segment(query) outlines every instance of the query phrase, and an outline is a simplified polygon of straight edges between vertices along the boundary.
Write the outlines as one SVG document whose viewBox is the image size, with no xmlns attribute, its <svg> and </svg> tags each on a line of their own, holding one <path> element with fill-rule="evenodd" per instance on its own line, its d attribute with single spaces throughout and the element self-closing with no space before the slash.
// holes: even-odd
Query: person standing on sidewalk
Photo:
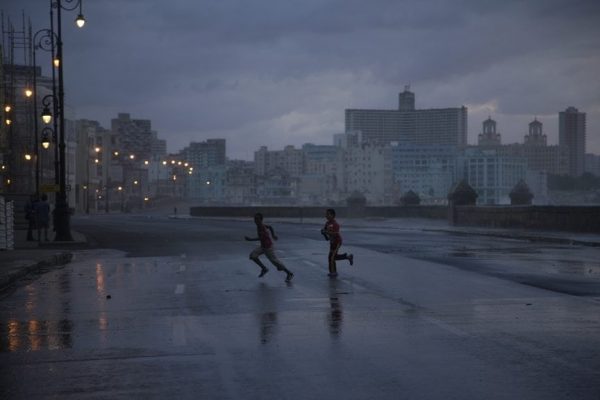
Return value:
<svg viewBox="0 0 600 400">
<path fill-rule="evenodd" d="M 36 194 L 32 194 L 24 205 L 24 209 L 25 217 L 28 222 L 27 241 L 34 241 L 33 232 L 37 225 L 36 220 L 36 204 L 38 199 Z"/>
<path fill-rule="evenodd" d="M 340 227 L 335 219 L 336 215 L 335 210 L 330 208 L 326 210 L 326 222 L 324 227 L 321 231 L 321 233 L 330 243 L 328 258 L 329 277 L 337 277 L 337 271 L 336 260 L 348 260 L 351 266 L 353 264 L 354 258 L 353 254 L 338 254 L 339 249 L 342 244 L 342 238 L 340 232 Z"/>
<path fill-rule="evenodd" d="M 44 233 L 45 241 L 48 241 L 48 232 L 50 216 L 50 206 L 48 203 L 48 196 L 44 193 L 41 197 L 40 201 L 35 204 L 35 213 L 37 225 L 37 230 L 38 240 L 41 240 L 41 232 L 43 229 Z"/>
<path fill-rule="evenodd" d="M 286 273 L 285 281 L 289 282 L 293 279 L 294 274 L 286 268 L 284 264 L 276 257 L 273 246 L 270 234 L 271 234 L 274 241 L 278 239 L 272 227 L 263 223 L 263 215 L 260 213 L 256 213 L 254 219 L 257 229 L 257 238 L 252 238 L 245 235 L 245 240 L 250 241 L 260 241 L 260 246 L 257 247 L 250 253 L 249 258 L 257 264 L 261 269 L 261 273 L 259 274 L 259 278 L 263 277 L 269 270 L 258 257 L 264 253 L 268 259 L 278 270 Z"/>
</svg>

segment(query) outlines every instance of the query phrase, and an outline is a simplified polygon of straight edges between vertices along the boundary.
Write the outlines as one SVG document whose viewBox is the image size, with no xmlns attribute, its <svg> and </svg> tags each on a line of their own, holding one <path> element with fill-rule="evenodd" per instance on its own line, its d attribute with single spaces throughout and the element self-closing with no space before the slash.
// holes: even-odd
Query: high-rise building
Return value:
<svg viewBox="0 0 600 400">
<path fill-rule="evenodd" d="M 255 171 L 258 176 L 265 176 L 271 174 L 286 174 L 290 176 L 297 177 L 303 173 L 303 153 L 302 149 L 297 149 L 290 145 L 288 145 L 282 150 L 270 150 L 265 146 L 261 146 L 259 150 L 256 151 L 254 155 Z"/>
<path fill-rule="evenodd" d="M 224 166 L 226 162 L 226 139 L 208 139 L 203 142 L 192 142 L 185 148 L 181 152 L 181 156 L 196 169 L 217 166 Z"/>
<path fill-rule="evenodd" d="M 118 138 L 120 149 L 125 155 L 133 155 L 137 160 L 149 159 L 151 156 L 153 137 L 150 120 L 138 119 L 131 119 L 130 114 L 126 113 L 119 113 L 117 118 L 111 120 L 111 129 L 113 133 Z"/>
<path fill-rule="evenodd" d="M 579 112 L 577 108 L 573 107 L 568 107 L 565 111 L 559 112 L 559 145 L 567 146 L 569 150 L 569 175 L 574 176 L 579 176 L 584 172 L 585 168 L 586 134 L 586 113 Z"/>
<path fill-rule="evenodd" d="M 151 155 L 151 159 L 161 159 L 165 157 L 167 153 L 167 147 L 166 140 L 162 139 L 159 139 L 156 131 L 152 131 Z"/>
<path fill-rule="evenodd" d="M 463 106 L 458 108 L 426 109 L 415 109 L 415 94 L 406 88 L 403 92 L 399 94 L 399 110 L 353 109 L 345 109 L 345 131 L 361 131 L 363 140 L 367 142 L 382 144 L 388 144 L 392 142 L 433 145 L 447 145 L 462 146 L 467 144 L 467 108 Z"/>
<path fill-rule="evenodd" d="M 410 91 L 410 86 L 405 86 L 405 90 L 399 94 L 399 111 L 407 112 L 408 111 L 415 111 L 415 94 Z"/>
<path fill-rule="evenodd" d="M 192 172 L 186 176 L 187 184 L 185 191 L 186 196 L 192 198 L 200 199 L 205 202 L 221 201 L 224 194 L 224 189 L 226 182 L 226 139 L 209 139 L 203 142 L 192 142 L 180 152 L 180 157 L 193 168 Z"/>
</svg>

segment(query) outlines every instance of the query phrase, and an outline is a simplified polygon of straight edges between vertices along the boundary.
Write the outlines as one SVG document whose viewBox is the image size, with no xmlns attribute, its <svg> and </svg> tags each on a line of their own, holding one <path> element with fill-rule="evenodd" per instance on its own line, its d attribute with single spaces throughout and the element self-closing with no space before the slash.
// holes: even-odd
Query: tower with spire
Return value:
<svg viewBox="0 0 600 400">
<path fill-rule="evenodd" d="M 496 130 L 496 121 L 492 120 L 490 116 L 489 118 L 483 122 L 483 131 L 478 136 L 478 146 L 501 146 L 501 135 Z"/>
<path fill-rule="evenodd" d="M 524 136 L 524 145 L 529 146 L 547 146 L 547 136 L 543 132 L 543 124 L 535 118 L 529 125 L 529 133 Z"/>
</svg>

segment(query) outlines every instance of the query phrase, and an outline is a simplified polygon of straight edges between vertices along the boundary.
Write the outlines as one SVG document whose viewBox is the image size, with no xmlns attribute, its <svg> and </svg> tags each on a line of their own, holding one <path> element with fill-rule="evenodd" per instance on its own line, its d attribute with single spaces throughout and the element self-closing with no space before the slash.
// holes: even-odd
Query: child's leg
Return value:
<svg viewBox="0 0 600 400">
<path fill-rule="evenodd" d="M 249 256 L 249 258 L 257 264 L 264 272 L 264 270 L 268 270 L 267 268 L 262 262 L 259 258 L 260 255 L 264 253 L 264 249 L 261 248 L 263 247 L 258 247 L 252 251 Z"/>
<path fill-rule="evenodd" d="M 336 266 L 335 257 L 335 253 L 331 251 L 330 252 L 328 258 L 328 265 L 329 273 L 331 274 L 335 274 L 337 273 Z"/>
<path fill-rule="evenodd" d="M 270 261 L 277 269 L 277 270 L 282 271 L 286 273 L 286 282 L 290 282 L 293 278 L 294 274 L 286 268 L 284 264 L 278 259 L 274 252 L 274 248 L 270 248 L 265 250 L 265 253 L 267 257 Z"/>
<path fill-rule="evenodd" d="M 269 260 L 277 269 L 277 270 L 287 272 L 285 273 L 290 273 L 290 272 L 285 266 L 277 257 L 274 252 L 275 251 L 272 248 L 265 250 L 265 254 Z"/>
<path fill-rule="evenodd" d="M 336 260 L 338 249 L 339 251 L 340 244 L 332 243 L 330 241 L 330 249 L 328 259 L 329 263 L 329 273 L 332 274 L 337 274 L 337 271 Z"/>
<path fill-rule="evenodd" d="M 352 265 L 353 265 L 354 258 L 353 254 L 344 253 L 342 254 L 337 254 L 337 252 L 336 251 L 335 260 L 348 260 L 351 266 Z M 337 248 L 339 252 L 339 250 L 340 244 Z"/>
</svg>

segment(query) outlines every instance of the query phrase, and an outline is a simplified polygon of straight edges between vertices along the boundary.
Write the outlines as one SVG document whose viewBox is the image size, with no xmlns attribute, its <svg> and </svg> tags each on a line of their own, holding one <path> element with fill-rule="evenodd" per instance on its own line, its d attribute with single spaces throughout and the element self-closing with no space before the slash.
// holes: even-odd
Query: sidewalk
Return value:
<svg viewBox="0 0 600 400">
<path fill-rule="evenodd" d="M 15 230 L 15 250 L 0 250 L 0 291 L 5 289 L 23 277 L 29 274 L 38 272 L 46 268 L 65 265 L 71 261 L 73 254 L 69 249 L 75 245 L 79 245 L 87 243 L 85 236 L 77 232 L 72 232 L 74 242 L 48 242 L 26 241 L 26 230 Z"/>
</svg>

